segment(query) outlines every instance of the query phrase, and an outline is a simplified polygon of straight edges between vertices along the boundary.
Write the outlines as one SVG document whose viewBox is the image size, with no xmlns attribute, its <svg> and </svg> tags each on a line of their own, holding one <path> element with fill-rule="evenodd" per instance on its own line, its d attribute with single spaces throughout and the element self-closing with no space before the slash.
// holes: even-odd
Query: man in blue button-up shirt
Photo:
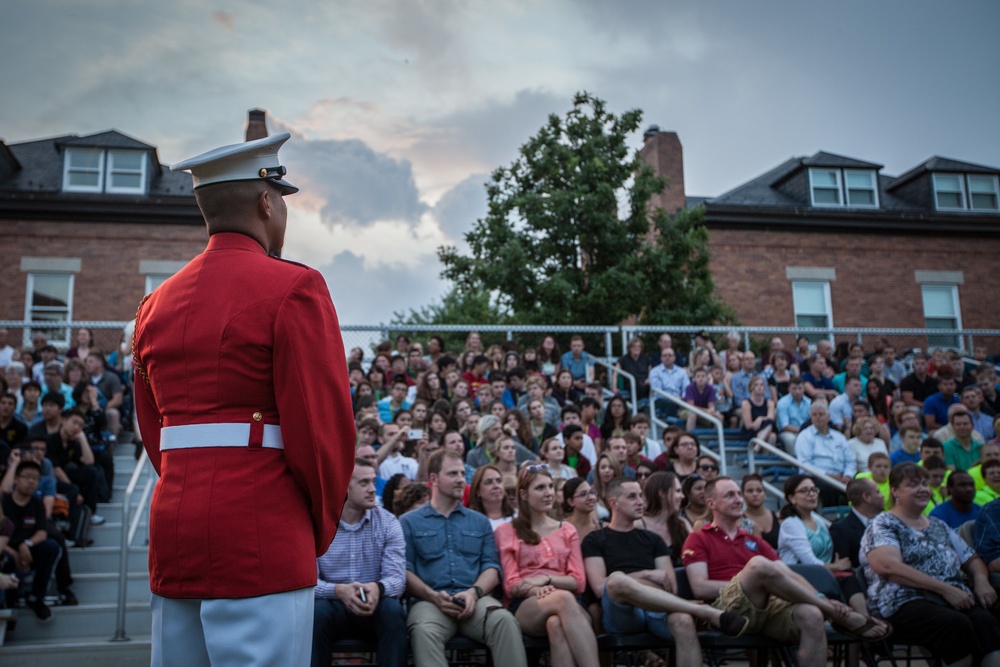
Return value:
<svg viewBox="0 0 1000 667">
<path fill-rule="evenodd" d="M 857 472 L 856 458 L 844 435 L 830 427 L 830 416 L 826 401 L 819 399 L 813 401 L 810 408 L 811 426 L 801 431 L 795 442 L 796 456 L 801 462 L 823 471 L 824 477 L 833 479 L 845 484 L 851 480 Z M 825 479 L 816 480 L 820 486 L 820 499 L 824 506 L 845 504 L 846 498 L 842 492 L 827 484 Z M 813 474 L 804 470 L 805 474 Z"/>
<path fill-rule="evenodd" d="M 797 376 L 793 376 L 789 382 L 789 393 L 779 399 L 777 403 L 777 424 L 779 440 L 787 452 L 794 454 L 795 441 L 804 424 L 809 423 L 811 401 L 805 394 L 804 380 Z"/>
<path fill-rule="evenodd" d="M 401 520 L 406 544 L 407 590 L 415 599 L 407 620 L 416 667 L 447 667 L 444 644 L 457 632 L 488 645 L 495 663 L 506 667 L 523 667 L 527 663 L 519 626 L 511 613 L 503 608 L 497 599 L 487 594 L 499 584 L 500 563 L 491 525 L 485 516 L 462 506 L 461 502 L 465 489 L 465 465 L 458 453 L 440 449 L 428 460 L 428 479 L 431 489 L 431 499 L 428 504 L 403 516 Z"/>
</svg>

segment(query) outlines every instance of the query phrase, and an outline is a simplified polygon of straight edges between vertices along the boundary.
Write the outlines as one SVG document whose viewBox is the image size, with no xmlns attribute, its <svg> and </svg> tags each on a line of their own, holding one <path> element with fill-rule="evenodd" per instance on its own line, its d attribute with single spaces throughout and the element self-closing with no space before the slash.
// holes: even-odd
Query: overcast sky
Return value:
<svg viewBox="0 0 1000 667">
<path fill-rule="evenodd" d="M 271 132 L 293 133 L 281 156 L 301 193 L 289 198 L 290 220 L 284 255 L 323 270 L 344 324 L 387 323 L 394 312 L 435 301 L 445 289 L 435 248 L 458 240 L 485 211 L 483 183 L 491 170 L 514 160 L 519 146 L 538 130 L 549 113 L 565 113 L 579 89 L 603 97 L 614 112 L 640 107 L 648 124 L 679 132 L 683 146 L 687 195 L 719 195 L 790 158 L 823 150 L 884 164 L 884 173 L 896 175 L 934 155 L 1000 166 L 1000 75 L 1000 4 L 994 0 L 939 2 L 912 0 L 771 1 L 561 0 L 278 2 L 183 0 L 156 3 L 119 0 L 2 0 L 0 34 L 6 64 L 0 70 L 0 137 L 10 143 L 69 133 L 82 135 L 113 128 L 157 146 L 161 163 L 170 164 L 217 146 L 242 141 L 247 109 L 265 108 Z"/>
</svg>

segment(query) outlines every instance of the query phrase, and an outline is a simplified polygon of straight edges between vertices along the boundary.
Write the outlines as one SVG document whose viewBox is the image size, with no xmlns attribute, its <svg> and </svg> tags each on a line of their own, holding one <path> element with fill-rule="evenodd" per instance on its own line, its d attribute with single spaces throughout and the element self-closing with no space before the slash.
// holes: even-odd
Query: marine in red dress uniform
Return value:
<svg viewBox="0 0 1000 667">
<path fill-rule="evenodd" d="M 263 179 L 251 206 L 264 206 L 274 218 L 248 227 L 245 234 L 227 224 L 216 230 L 202 201 L 211 236 L 206 250 L 152 293 L 138 308 L 134 340 L 136 413 L 144 446 L 160 478 L 151 503 L 149 560 L 152 592 L 165 598 L 247 598 L 310 588 L 316 584 L 316 560 L 332 543 L 353 468 L 355 434 L 346 361 L 337 317 L 323 276 L 311 268 L 267 255 L 280 248 L 285 225 L 283 196 L 297 190 L 280 179 L 285 168 L 277 166 L 277 151 L 287 134 L 216 150 L 175 167 L 192 169 L 198 193 L 210 184 Z"/>
</svg>

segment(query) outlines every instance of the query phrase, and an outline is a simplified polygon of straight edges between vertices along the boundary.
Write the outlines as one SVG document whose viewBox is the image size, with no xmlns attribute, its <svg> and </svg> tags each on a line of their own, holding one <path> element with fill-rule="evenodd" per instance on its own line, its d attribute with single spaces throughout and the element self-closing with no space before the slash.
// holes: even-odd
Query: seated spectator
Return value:
<svg viewBox="0 0 1000 667">
<path fill-rule="evenodd" d="M 767 389 L 766 382 L 762 376 L 756 376 L 750 380 L 748 387 L 749 396 L 743 400 L 741 406 L 742 426 L 741 439 L 746 440 L 757 438 L 773 445 L 777 443 L 777 437 L 774 431 L 775 419 L 775 402 L 771 399 Z"/>
<path fill-rule="evenodd" d="M 502 418 L 504 432 L 513 439 L 515 443 L 524 446 L 534 453 L 538 452 L 540 442 L 536 440 L 529 421 L 521 411 L 512 408 L 506 410 Z"/>
<path fill-rule="evenodd" d="M 526 383 L 527 375 L 525 369 L 519 365 L 507 371 L 506 376 L 506 389 L 502 394 L 501 399 L 508 408 L 515 408 L 520 400 L 526 393 Z M 507 357 L 508 361 L 513 353 L 516 360 L 516 353 L 508 351 Z"/>
<path fill-rule="evenodd" d="M 702 475 L 696 473 L 689 476 L 682 482 L 682 491 L 684 496 L 683 507 L 680 513 L 682 518 L 692 525 L 693 530 L 712 519 L 711 511 L 707 505 L 705 496 L 706 480 Z"/>
<path fill-rule="evenodd" d="M 997 379 L 995 367 L 991 364 L 985 363 L 978 367 L 976 375 L 977 383 L 983 395 L 983 402 L 984 406 L 996 414 L 1000 414 L 1000 392 L 997 391 Z"/>
<path fill-rule="evenodd" d="M 557 439 L 564 448 L 566 463 L 575 471 L 576 475 L 585 479 L 589 476 L 592 469 L 589 459 L 583 453 L 584 441 L 586 437 L 583 432 L 582 427 L 577 424 L 568 424 L 559 435 Z"/>
<path fill-rule="evenodd" d="M 417 460 L 402 453 L 407 443 L 407 431 L 397 423 L 383 423 L 379 432 L 379 440 L 382 444 L 377 451 L 379 461 L 378 476 L 386 481 L 397 474 L 402 474 L 410 480 L 415 482 L 419 469 L 419 464 Z"/>
<path fill-rule="evenodd" d="M 545 421 L 554 427 L 558 427 L 560 422 L 560 411 L 561 407 L 557 401 L 551 397 L 545 395 L 546 381 L 541 376 L 533 376 L 526 381 L 527 393 L 518 400 L 517 408 L 531 418 L 528 408 L 529 402 L 537 400 L 542 401 L 545 408 Z"/>
<path fill-rule="evenodd" d="M 982 444 L 977 442 L 972 438 L 973 428 L 972 418 L 967 411 L 959 411 L 951 415 L 950 424 L 956 437 L 943 442 L 946 466 L 953 470 L 967 470 L 975 465 L 979 461 Z"/>
<path fill-rule="evenodd" d="M 724 426 L 728 428 L 728 423 L 734 408 L 732 390 L 729 383 L 729 378 L 724 367 L 717 365 L 710 368 L 710 382 L 716 394 L 716 409 L 723 419 Z"/>
<path fill-rule="evenodd" d="M 889 452 L 893 453 L 899 450 L 902 446 L 900 431 L 903 427 L 913 427 L 918 429 L 921 434 L 921 441 L 925 436 L 923 428 L 923 421 L 915 408 L 903 406 L 903 403 L 898 403 L 901 411 L 897 412 L 894 403 L 893 413 L 896 416 L 892 418 L 893 426 L 896 430 L 889 443 Z"/>
<path fill-rule="evenodd" d="M 312 667 L 326 667 L 330 665 L 334 642 L 342 638 L 363 638 L 376 641 L 378 666 L 387 667 L 405 664 L 408 650 L 405 615 L 399 600 L 406 583 L 405 553 L 406 547 L 399 521 L 389 512 L 375 505 L 375 469 L 367 459 L 356 459 L 337 533 L 327 552 L 317 560 L 318 580 L 315 590 L 312 654 Z"/>
<path fill-rule="evenodd" d="M 540 372 L 547 378 L 554 379 L 560 367 L 562 355 L 560 348 L 552 335 L 546 335 L 536 349 L 537 353 L 537 363 L 539 364 Z"/>
<path fill-rule="evenodd" d="M 926 354 L 919 352 L 913 355 L 913 372 L 902 379 L 899 384 L 902 399 L 905 404 L 923 409 L 925 400 L 938 391 L 938 379 L 929 373 L 929 361 Z"/>
<path fill-rule="evenodd" d="M 975 494 L 974 503 L 984 506 L 1000 496 L 1000 460 L 988 460 L 982 464 L 981 470 L 986 486 Z"/>
<path fill-rule="evenodd" d="M 476 429 L 476 446 L 466 455 L 466 463 L 475 468 L 496 461 L 492 453 L 495 443 L 503 434 L 503 426 L 498 418 L 492 415 L 485 415 L 479 419 Z M 522 445 L 515 444 L 516 454 L 516 461 L 518 465 L 526 461 L 533 461 L 537 458 L 534 452 Z"/>
<path fill-rule="evenodd" d="M 695 434 L 683 432 L 678 427 L 673 442 L 665 454 L 657 458 L 656 462 L 660 470 L 666 470 L 674 473 L 682 483 L 691 475 L 697 472 L 697 460 L 700 455 L 700 444 Z M 664 440 L 666 441 L 668 428 L 664 433 Z"/>
<path fill-rule="evenodd" d="M 441 449 L 431 457 L 428 465 L 431 500 L 427 505 L 400 518 L 406 543 L 407 592 L 417 599 L 410 607 L 407 623 L 416 665 L 445 665 L 445 643 L 458 631 L 472 639 L 488 644 L 494 663 L 508 667 L 526 667 L 526 655 L 519 627 L 512 614 L 501 608 L 500 602 L 489 593 L 499 584 L 499 559 L 489 519 L 461 505 L 465 487 L 465 467 L 459 455 Z"/>
<path fill-rule="evenodd" d="M 45 385 L 44 369 L 48 364 L 56 361 L 58 357 L 58 351 L 53 345 L 45 344 L 37 350 L 37 357 L 36 361 L 31 368 L 31 377 L 41 385 Z M 61 379 L 63 369 L 61 363 L 58 368 L 58 374 Z"/>
<path fill-rule="evenodd" d="M 838 394 L 830 378 L 826 377 L 827 361 L 823 355 L 818 352 L 808 358 L 809 372 L 803 372 L 801 376 L 805 384 L 805 393 L 813 402 L 818 398 L 824 398 L 828 401 L 833 400 Z"/>
<path fill-rule="evenodd" d="M 976 520 L 982 507 L 974 501 L 976 494 L 975 483 L 970 475 L 963 471 L 954 471 L 948 477 L 946 484 L 948 499 L 935 507 L 928 515 L 939 519 L 945 523 L 952 529 L 957 531 L 964 522 Z"/>
<path fill-rule="evenodd" d="M 592 381 L 594 369 L 592 356 L 584 350 L 584 342 L 581 336 L 576 335 L 571 338 L 570 351 L 563 354 L 560 363 L 561 370 L 570 370 L 573 380 L 573 384 L 578 391 L 583 392 L 588 382 Z"/>
<path fill-rule="evenodd" d="M 486 464 L 477 469 L 473 478 L 469 492 L 468 501 L 469 508 L 485 516 L 489 521 L 492 530 L 512 520 L 514 515 L 514 507 L 505 492 L 502 473 L 496 465 Z"/>
<path fill-rule="evenodd" d="M 116 439 L 121 429 L 121 407 L 123 400 L 124 388 L 118 375 L 107 368 L 104 357 L 99 351 L 91 350 L 84 358 L 84 364 L 90 383 L 94 385 L 106 400 L 102 407 L 106 415 L 108 428 Z"/>
<path fill-rule="evenodd" d="M 926 471 L 911 463 L 902 463 L 891 471 L 890 486 L 894 502 L 892 509 L 876 517 L 867 530 L 862 541 L 861 550 L 868 586 L 868 606 L 872 613 L 892 624 L 900 641 L 921 645 L 946 664 L 971 664 L 972 660 L 994 665 L 1000 657 L 1000 622 L 986 610 L 997 602 L 997 592 L 990 586 L 985 564 L 963 541 L 940 520 L 923 515 L 930 497 Z M 967 586 L 963 571 L 971 577 L 972 587 Z"/>
<path fill-rule="evenodd" d="M 393 514 L 398 518 L 409 512 L 422 507 L 429 502 L 430 494 L 428 487 L 424 484 L 410 484 L 400 489 L 395 495 L 393 506 Z"/>
<path fill-rule="evenodd" d="M 956 388 L 955 380 L 948 367 L 940 369 L 938 376 L 938 391 L 926 398 L 922 410 L 928 432 L 941 428 L 948 423 L 948 407 L 960 402 L 958 396 L 955 392 Z"/>
<path fill-rule="evenodd" d="M 821 400 L 814 400 L 810 408 L 811 426 L 801 431 L 796 440 L 796 457 L 802 462 L 820 470 L 829 478 L 845 484 L 853 478 L 857 471 L 855 456 L 842 433 L 831 428 L 827 404 Z M 820 500 L 824 507 L 842 504 L 842 493 L 823 479 L 819 479 L 820 493 Z"/>
<path fill-rule="evenodd" d="M 831 425 L 842 433 L 850 433 L 854 416 L 854 404 L 861 399 L 862 394 L 861 381 L 857 378 L 850 378 L 845 384 L 845 391 L 829 402 L 830 421 Z"/>
<path fill-rule="evenodd" d="M 692 383 L 687 386 L 684 396 L 684 401 L 720 419 L 723 418 L 716 409 L 716 395 L 714 387 L 709 382 L 708 368 L 702 367 L 694 370 Z M 700 417 L 692 411 L 687 409 L 682 409 L 679 413 L 679 417 L 686 420 L 686 427 L 688 431 L 694 430 L 700 420 L 703 425 L 711 425 L 708 421 Z"/>
<path fill-rule="evenodd" d="M 6 461 L 9 453 L 27 437 L 28 426 L 15 417 L 17 401 L 14 394 L 0 394 L 0 462 Z"/>
<path fill-rule="evenodd" d="M 21 385 L 20 396 L 15 414 L 30 428 L 42 422 L 43 420 L 40 401 L 41 393 L 41 386 L 36 382 L 31 380 L 25 382 Z"/>
<path fill-rule="evenodd" d="M 23 460 L 16 467 L 13 493 L 3 495 L 2 514 L 12 521 L 14 529 L 6 548 L 13 557 L 15 571 L 21 576 L 34 569 L 34 577 L 30 592 L 24 602 L 42 623 L 51 621 L 52 613 L 44 599 L 50 579 L 63 552 L 56 540 L 48 536 L 47 528 L 48 524 L 42 502 L 34 496 L 41 474 L 41 467 L 34 460 Z M 72 591 L 64 588 L 60 592 L 72 597 Z"/>
<path fill-rule="evenodd" d="M 851 505 L 851 512 L 831 524 L 829 531 L 834 547 L 834 553 L 850 559 L 852 568 L 856 568 L 860 565 L 859 554 L 862 537 L 871 520 L 884 511 L 886 500 L 877 484 L 871 479 L 856 478 L 848 483 L 846 494 Z"/>
<path fill-rule="evenodd" d="M 982 464 L 989 460 L 1000 460 L 1000 441 L 995 440 L 983 445 L 980 451 L 980 463 L 967 470 L 975 482 L 975 487 L 977 491 L 982 490 L 986 485 L 983 477 L 981 468 Z"/>
<path fill-rule="evenodd" d="M 601 449 L 605 449 L 610 438 L 616 436 L 620 436 L 629 430 L 630 425 L 629 412 L 627 405 L 622 397 L 618 396 L 613 396 L 607 403 L 600 427 L 600 437 L 603 445 Z"/>
<path fill-rule="evenodd" d="M 561 407 L 569 403 L 578 404 L 582 395 L 582 391 L 577 389 L 574 385 L 574 380 L 572 372 L 566 368 L 562 368 L 558 374 L 550 395 Z"/>
<path fill-rule="evenodd" d="M 541 449 L 540 453 L 543 461 L 547 466 L 554 479 L 564 479 L 568 480 L 578 476 L 576 470 L 568 464 L 564 462 L 566 452 L 563 444 L 557 438 L 549 438 L 542 443 Z"/>
<path fill-rule="evenodd" d="M 642 456 L 641 451 L 644 441 L 644 439 L 638 434 L 630 430 L 621 436 L 625 443 L 626 447 L 626 456 L 623 462 L 623 467 L 630 467 L 636 471 L 640 464 L 644 463 L 648 464 L 649 468 L 655 471 L 656 468 L 652 461 Z"/>
<path fill-rule="evenodd" d="M 95 457 L 83 432 L 84 418 L 78 409 L 73 408 L 63 412 L 59 431 L 48 436 L 46 441 L 47 449 L 46 457 L 52 462 L 57 479 L 65 484 L 76 484 L 84 503 L 93 513 L 90 520 L 91 525 L 102 525 L 106 519 L 96 512 L 100 497 L 109 497 L 110 491 L 101 469 L 95 465 Z"/>
<path fill-rule="evenodd" d="M 582 549 L 588 584 L 601 602 L 603 627 L 611 634 L 628 634 L 649 632 L 666 641 L 674 640 L 678 666 L 699 667 L 702 663 L 701 647 L 696 633 L 695 618 L 728 634 L 736 637 L 744 632 L 748 624 L 747 618 L 739 613 L 726 612 L 679 598 L 675 594 L 677 587 L 668 547 L 659 535 L 636 527 L 636 522 L 643 516 L 644 502 L 639 484 L 633 480 L 615 479 L 607 490 L 612 512 L 610 526 L 591 533 L 583 540 Z"/>
<path fill-rule="evenodd" d="M 686 431 L 675 425 L 671 425 L 661 430 L 662 452 L 653 460 L 659 470 L 671 470 L 675 446 L 678 437 Z"/>
<path fill-rule="evenodd" d="M 929 501 L 925 510 L 925 514 L 929 514 L 936 506 L 944 502 L 946 489 L 945 485 L 952 471 L 948 470 L 943 459 L 935 454 L 923 460 L 919 465 L 928 473 L 928 484 L 931 494 Z"/>
<path fill-rule="evenodd" d="M 682 368 L 676 365 L 676 354 L 672 348 L 668 347 L 661 350 L 660 358 L 661 363 L 650 370 L 649 378 L 650 388 L 658 390 L 672 396 L 682 398 L 689 383 L 688 375 Z M 668 400 L 662 398 L 656 401 L 658 417 L 671 416 L 676 413 L 676 405 Z"/>
<path fill-rule="evenodd" d="M 856 420 L 852 427 L 853 437 L 847 442 L 854 453 L 858 472 L 868 472 L 868 460 L 871 454 L 878 452 L 888 455 L 888 449 L 885 442 L 877 437 L 879 424 L 875 418 L 868 416 Z"/>
<path fill-rule="evenodd" d="M 766 492 L 763 485 L 763 478 L 758 473 L 750 473 L 743 476 L 741 483 L 741 490 L 745 504 L 744 518 L 753 524 L 752 533 L 769 544 L 773 549 L 777 549 L 780 530 L 779 518 L 775 512 L 765 506 L 766 498 Z"/>
<path fill-rule="evenodd" d="M 821 565 L 836 575 L 844 597 L 854 609 L 861 613 L 865 612 L 864 596 L 860 585 L 851 571 L 851 562 L 848 555 L 834 552 L 833 540 L 821 518 L 817 513 L 819 488 L 814 478 L 807 475 L 796 474 L 788 478 L 784 486 L 785 505 L 781 509 L 781 518 L 778 553 L 782 561 L 789 564 Z"/>
<path fill-rule="evenodd" d="M 794 453 L 794 444 L 799 431 L 810 422 L 810 411 L 811 401 L 805 394 L 805 385 L 801 377 L 792 377 L 788 383 L 788 393 L 777 401 L 776 408 L 776 427 L 778 439 L 786 452 Z"/>
<path fill-rule="evenodd" d="M 789 372 L 789 359 L 787 353 L 779 350 L 773 353 L 771 357 L 771 373 L 767 376 L 767 380 L 771 397 L 776 403 L 789 392 L 789 384 L 793 375 Z"/>
<path fill-rule="evenodd" d="M 583 424 L 581 410 L 574 405 L 567 405 L 561 410 L 562 428 L 572 425 L 580 426 L 583 432 L 582 447 L 581 452 L 587 459 L 592 467 L 597 462 L 597 452 L 596 443 L 588 433 L 588 427 Z"/>
<path fill-rule="evenodd" d="M 752 351 L 746 351 L 740 357 L 740 369 L 731 372 L 730 380 L 730 384 L 733 394 L 733 402 L 734 408 L 738 408 L 750 396 L 750 382 L 754 377 L 758 376 L 756 369 L 756 358 Z"/>
<path fill-rule="evenodd" d="M 607 455 L 617 464 L 617 468 L 615 476 L 623 476 L 629 479 L 635 479 L 635 468 L 628 464 L 628 444 L 624 437 L 616 435 L 611 437 L 608 441 L 605 451 L 601 456 Z M 598 457 L 598 465 L 596 469 L 591 471 L 587 476 L 588 482 L 594 483 L 595 479 L 595 470 L 603 477 L 611 474 L 610 467 L 601 464 L 601 457 Z M 605 483 L 611 479 L 607 478 Z"/>
<path fill-rule="evenodd" d="M 868 471 L 864 472 L 858 473 L 855 479 L 869 479 L 874 482 L 885 500 L 885 510 L 890 508 L 889 475 L 892 467 L 891 460 L 888 456 L 881 452 L 876 452 L 871 454 L 867 462 Z"/>
<path fill-rule="evenodd" d="M 597 498 L 597 491 L 583 478 L 578 477 L 567 481 L 563 488 L 563 500 L 562 509 L 567 522 L 574 526 L 582 541 L 589 533 L 600 528 L 601 523 L 596 514 Z"/>
<path fill-rule="evenodd" d="M 497 467 L 503 477 L 516 477 L 518 472 L 518 465 L 516 459 L 517 452 L 515 441 L 507 435 L 503 435 L 495 441 L 494 440 L 490 453 L 495 466 Z"/>
<path fill-rule="evenodd" d="M 584 430 L 584 432 L 593 442 L 595 449 L 595 453 L 604 448 L 604 438 L 600 423 L 601 403 L 590 396 L 585 395 L 580 399 L 579 406 L 579 423 Z M 565 415 L 567 409 L 575 406 L 569 405 L 565 406 L 561 414 Z M 631 428 L 631 419 L 629 419 L 629 428 Z"/>
<path fill-rule="evenodd" d="M 961 390 L 960 397 L 961 404 L 966 407 L 973 421 L 973 431 L 981 436 L 984 441 L 990 441 L 996 436 L 993 424 L 995 414 L 989 414 L 981 409 L 983 404 L 983 394 L 981 388 L 974 383 L 966 386 Z"/>
<path fill-rule="evenodd" d="M 397 413 L 401 410 L 406 410 L 410 408 L 410 403 L 406 398 L 408 389 L 408 385 L 404 375 L 395 375 L 392 379 L 389 394 L 377 402 L 380 421 L 384 424 L 391 422 Z"/>
<path fill-rule="evenodd" d="M 1000 573 L 1000 500 L 995 500 L 982 508 L 974 527 L 974 541 L 976 553 L 984 560 L 990 572 Z"/>
<path fill-rule="evenodd" d="M 855 356 L 848 358 L 845 362 L 844 371 L 834 376 L 831 381 L 835 389 L 840 393 L 846 393 L 846 383 L 848 379 L 855 378 L 861 382 L 861 390 L 860 395 L 865 395 L 867 391 L 868 376 L 867 369 L 863 368 L 863 358 Z M 852 349 L 860 349 L 860 346 L 858 346 Z"/>
<path fill-rule="evenodd" d="M 66 409 L 74 407 L 75 403 L 72 398 L 72 387 L 67 384 L 63 381 L 63 375 L 64 369 L 63 364 L 57 361 L 52 361 L 47 363 L 43 372 L 43 391 L 47 393 L 54 393 L 62 395 L 65 401 L 65 405 Z"/>
<path fill-rule="evenodd" d="M 705 478 L 706 481 L 710 481 L 719 476 L 720 470 L 719 464 L 715 458 L 706 454 L 699 456 L 697 463 L 698 474 Z"/>
<path fill-rule="evenodd" d="M 920 455 L 919 450 L 923 435 L 919 426 L 913 425 L 909 425 L 901 428 L 898 434 L 902 444 L 901 448 L 893 452 L 890 456 L 891 462 L 893 466 L 903 462 L 911 462 L 915 463 L 920 461 Z"/>
<path fill-rule="evenodd" d="M 598 518 L 602 521 L 610 520 L 610 509 L 607 502 L 607 489 L 612 480 L 623 476 L 622 468 L 616 457 L 606 451 L 599 456 L 594 476 L 588 479 L 597 493 L 598 502 L 597 507 Z"/>
<path fill-rule="evenodd" d="M 635 378 L 635 388 L 637 400 L 647 399 L 649 395 L 649 374 L 653 365 L 651 358 L 644 352 L 642 338 L 634 337 L 629 340 L 627 348 L 628 352 L 617 360 L 616 367 L 629 374 Z M 612 377 L 612 386 L 629 395 L 632 389 L 630 380 L 623 377 L 619 378 L 618 374 L 614 373 Z"/>
<path fill-rule="evenodd" d="M 885 624 L 868 618 L 842 603 L 821 596 L 810 584 L 781 561 L 770 545 L 740 527 L 743 516 L 743 501 L 737 483 L 729 477 L 720 477 L 710 483 L 707 493 L 708 503 L 714 517 L 713 521 L 689 536 L 684 545 L 683 558 L 691 588 L 697 598 L 710 602 L 713 608 L 745 615 L 749 618 L 746 634 L 762 634 L 775 640 L 798 644 L 798 664 L 804 667 L 819 667 L 827 664 L 827 638 L 824 621 L 829 620 L 841 631 L 869 640 L 883 639 L 892 629 Z"/>
<path fill-rule="evenodd" d="M 681 566 L 681 548 L 692 527 L 681 515 L 681 508 L 684 498 L 680 482 L 672 472 L 659 471 L 650 476 L 643 487 L 643 495 L 645 502 L 644 514 L 637 522 L 636 527 L 653 532 L 663 539 L 669 551 L 671 562 L 675 567 Z"/>
<path fill-rule="evenodd" d="M 102 470 L 109 490 L 113 487 L 114 473 L 114 460 L 112 454 L 108 450 L 104 435 L 108 421 L 104 411 L 100 406 L 98 400 L 99 389 L 85 380 L 78 383 L 74 389 L 74 399 L 77 404 L 77 409 L 83 413 L 84 419 L 83 432 L 95 457 L 95 462 Z M 99 498 L 100 502 L 110 502 L 110 496 Z"/>
<path fill-rule="evenodd" d="M 639 456 L 653 462 L 664 451 L 659 442 L 653 439 L 649 438 L 650 426 L 649 417 L 643 413 L 638 413 L 630 418 L 630 431 L 638 436 L 641 442 Z"/>
<path fill-rule="evenodd" d="M 586 583 L 578 533 L 572 525 L 554 519 L 549 516 L 555 497 L 552 475 L 544 466 L 530 466 L 521 471 L 517 488 L 518 517 L 512 522 L 497 527 L 495 535 L 502 571 L 503 586 L 509 609 L 515 616 L 523 633 L 532 636 L 548 636 L 552 664 L 597 667 L 599 663 L 596 638 L 588 615 L 577 599 L 584 592 Z"/>
</svg>

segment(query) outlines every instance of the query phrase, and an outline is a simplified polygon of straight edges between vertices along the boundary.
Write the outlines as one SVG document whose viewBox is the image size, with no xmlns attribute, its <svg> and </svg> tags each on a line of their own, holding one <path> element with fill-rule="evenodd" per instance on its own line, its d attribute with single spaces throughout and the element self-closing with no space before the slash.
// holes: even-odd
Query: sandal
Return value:
<svg viewBox="0 0 1000 667">
<path fill-rule="evenodd" d="M 642 663 L 644 667 L 667 667 L 667 664 L 664 660 L 651 650 L 645 650 L 637 652 L 636 656 Z"/>
<path fill-rule="evenodd" d="M 835 629 L 842 633 L 867 642 L 881 641 L 887 639 L 892 635 L 893 631 L 891 624 L 868 617 L 865 617 L 865 622 L 861 625 L 852 629 L 842 625 L 834 625 Z M 882 633 L 875 635 L 871 635 L 867 634 L 871 629 L 882 628 Z"/>
</svg>

